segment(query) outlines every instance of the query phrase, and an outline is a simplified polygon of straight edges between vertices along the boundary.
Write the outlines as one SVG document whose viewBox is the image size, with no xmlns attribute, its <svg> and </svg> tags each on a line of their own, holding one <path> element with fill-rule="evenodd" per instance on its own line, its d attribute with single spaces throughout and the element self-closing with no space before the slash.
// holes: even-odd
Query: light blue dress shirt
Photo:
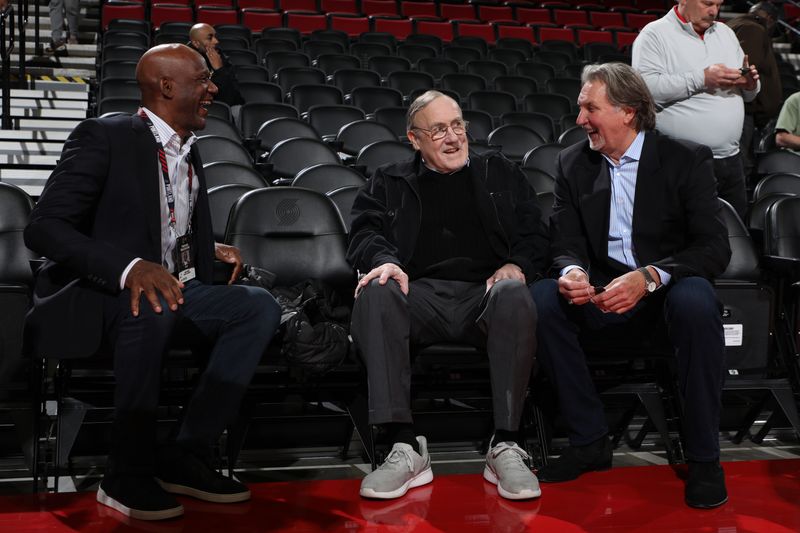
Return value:
<svg viewBox="0 0 800 533">
<path fill-rule="evenodd" d="M 638 260 L 632 239 L 632 220 L 637 177 L 645 133 L 640 131 L 626 151 L 620 158 L 617 165 L 610 158 L 603 154 L 609 166 L 611 193 L 608 241 L 608 256 L 634 270 L 642 266 Z M 672 276 L 658 267 L 654 267 L 659 274 L 662 285 L 667 285 Z M 571 265 L 562 269 L 562 276 L 574 268 L 581 268 L 576 265 Z"/>
</svg>

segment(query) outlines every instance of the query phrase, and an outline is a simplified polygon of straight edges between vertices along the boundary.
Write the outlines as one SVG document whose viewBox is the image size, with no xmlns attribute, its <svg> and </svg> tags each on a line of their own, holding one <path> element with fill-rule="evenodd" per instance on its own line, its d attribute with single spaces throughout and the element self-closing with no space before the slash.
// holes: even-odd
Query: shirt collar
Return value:
<svg viewBox="0 0 800 533">
<path fill-rule="evenodd" d="M 604 154 L 602 154 L 604 157 L 612 167 L 622 166 L 624 164 L 640 160 L 643 146 L 644 137 L 645 135 L 643 131 L 639 131 L 634 139 L 619 160 L 619 165 L 614 164 L 610 158 Z"/>
<path fill-rule="evenodd" d="M 181 146 L 181 138 L 174 129 L 157 115 L 144 106 L 140 109 L 142 109 L 147 116 L 151 121 L 157 133 L 163 148 L 172 150 L 177 153 L 186 153 L 197 139 L 193 131 Z"/>
<path fill-rule="evenodd" d="M 695 30 L 691 23 L 687 21 L 684 17 L 679 14 L 677 3 L 671 11 L 671 13 L 682 28 L 689 33 L 703 39 L 705 35 L 709 33 L 714 31 L 717 24 L 717 20 L 702 34 L 698 34 Z"/>
</svg>

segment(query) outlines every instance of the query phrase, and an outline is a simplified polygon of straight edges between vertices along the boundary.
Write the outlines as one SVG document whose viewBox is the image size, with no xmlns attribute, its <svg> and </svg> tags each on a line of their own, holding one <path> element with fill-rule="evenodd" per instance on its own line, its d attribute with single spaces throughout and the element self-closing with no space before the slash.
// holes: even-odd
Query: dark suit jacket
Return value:
<svg viewBox="0 0 800 533">
<path fill-rule="evenodd" d="M 73 357 L 91 355 L 99 346 L 103 331 L 103 298 L 115 297 L 120 293 L 119 282 L 124 269 L 135 257 L 161 264 L 161 195 L 156 142 L 148 126 L 137 116 L 124 115 L 106 119 L 89 119 L 78 125 L 65 143 L 61 158 L 46 185 L 24 234 L 26 246 L 49 259 L 37 276 L 33 309 L 29 315 L 27 326 L 39 355 L 54 357 Z M 199 184 L 198 198 L 194 209 L 192 226 L 195 235 L 197 279 L 210 284 L 213 270 L 214 244 L 202 165 L 199 154 L 192 149 L 193 164 Z"/>
<path fill-rule="evenodd" d="M 672 139 L 654 132 L 646 134 L 639 165 L 634 200 L 632 228 L 634 250 L 640 264 L 656 266 L 671 274 L 676 280 L 688 276 L 699 276 L 710 279 L 724 271 L 731 254 L 725 225 L 720 216 L 721 205 L 717 197 L 711 150 L 704 146 Z M 593 283 L 603 285 L 625 272 L 628 268 L 608 258 L 608 237 L 610 210 L 610 177 L 606 160 L 600 153 L 590 149 L 588 140 L 563 150 L 558 157 L 558 174 L 556 179 L 554 212 L 551 219 L 552 254 L 556 271 L 572 264 L 579 265 L 588 272 Z"/>
</svg>

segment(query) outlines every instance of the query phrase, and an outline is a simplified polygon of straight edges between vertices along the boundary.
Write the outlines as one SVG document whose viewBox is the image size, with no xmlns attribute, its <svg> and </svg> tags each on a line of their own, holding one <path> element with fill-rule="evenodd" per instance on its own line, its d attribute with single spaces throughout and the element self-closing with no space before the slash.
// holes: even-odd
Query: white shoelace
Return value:
<svg viewBox="0 0 800 533">
<path fill-rule="evenodd" d="M 413 472 L 413 461 L 409 454 L 406 450 L 400 448 L 394 447 L 387 458 L 381 468 L 385 466 L 394 465 L 401 462 L 401 458 L 404 459 L 409 472 Z"/>
<path fill-rule="evenodd" d="M 504 456 L 507 461 L 517 462 L 518 463 L 526 468 L 528 466 L 523 462 L 529 458 L 528 454 L 516 444 L 510 444 L 506 442 L 500 442 L 491 449 L 492 458 L 496 459 L 505 452 L 513 452 Z"/>
</svg>

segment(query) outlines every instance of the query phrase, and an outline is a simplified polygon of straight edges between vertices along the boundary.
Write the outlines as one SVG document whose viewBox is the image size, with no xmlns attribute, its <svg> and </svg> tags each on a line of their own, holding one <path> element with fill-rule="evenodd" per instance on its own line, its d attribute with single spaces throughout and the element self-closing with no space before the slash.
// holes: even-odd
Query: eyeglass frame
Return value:
<svg viewBox="0 0 800 533">
<path fill-rule="evenodd" d="M 434 137 L 433 129 L 429 129 L 423 128 L 417 126 L 413 126 L 409 129 L 414 130 L 420 130 L 426 133 L 432 141 L 436 141 L 444 139 L 447 135 L 447 130 L 452 130 L 455 136 L 462 135 L 466 134 L 468 128 L 469 122 L 465 120 L 461 119 L 461 124 L 453 125 L 452 124 L 442 127 L 444 128 L 439 131 L 443 134 L 439 137 L 435 138 Z M 454 130 L 457 128 L 465 130 L 461 133 L 458 133 Z"/>
</svg>

